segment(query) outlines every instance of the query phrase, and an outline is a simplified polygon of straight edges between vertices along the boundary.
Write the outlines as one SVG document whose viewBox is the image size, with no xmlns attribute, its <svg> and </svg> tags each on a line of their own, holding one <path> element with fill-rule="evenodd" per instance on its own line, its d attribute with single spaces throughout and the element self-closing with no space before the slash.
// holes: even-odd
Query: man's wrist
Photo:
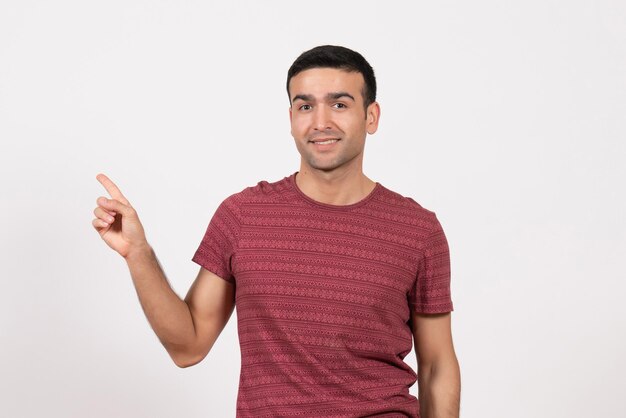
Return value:
<svg viewBox="0 0 626 418">
<path fill-rule="evenodd" d="M 137 260 L 146 258 L 150 256 L 152 252 L 152 248 L 147 241 L 141 244 L 131 247 L 128 252 L 124 258 L 127 263 Z"/>
</svg>

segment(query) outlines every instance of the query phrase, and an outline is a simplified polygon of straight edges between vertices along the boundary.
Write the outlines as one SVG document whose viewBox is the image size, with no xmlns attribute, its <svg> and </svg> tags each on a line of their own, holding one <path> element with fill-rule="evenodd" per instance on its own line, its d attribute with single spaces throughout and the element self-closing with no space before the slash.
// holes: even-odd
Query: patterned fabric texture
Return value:
<svg viewBox="0 0 626 418">
<path fill-rule="evenodd" d="M 241 356 L 237 417 L 419 417 L 419 400 L 408 391 L 417 380 L 417 373 L 402 360 L 412 350 L 413 338 L 409 313 L 442 313 L 453 311 L 450 288 L 450 259 L 447 239 L 436 215 L 416 202 L 377 183 L 371 193 L 359 202 L 348 205 L 334 205 L 317 202 L 303 193 L 295 182 L 296 172 L 276 182 L 262 181 L 228 197 L 219 205 L 192 260 L 235 286 L 237 322 Z"/>
</svg>

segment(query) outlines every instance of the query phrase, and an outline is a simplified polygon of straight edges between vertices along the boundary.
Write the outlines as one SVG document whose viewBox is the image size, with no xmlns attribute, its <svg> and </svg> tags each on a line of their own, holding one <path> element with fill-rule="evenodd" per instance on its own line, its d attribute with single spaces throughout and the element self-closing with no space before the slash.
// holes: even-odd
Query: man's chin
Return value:
<svg viewBox="0 0 626 418">
<path fill-rule="evenodd" d="M 333 163 L 329 163 L 325 164 L 309 164 L 310 168 L 312 169 L 321 171 L 326 172 L 331 172 L 335 170 L 340 167 L 341 167 L 341 164 Z"/>
</svg>

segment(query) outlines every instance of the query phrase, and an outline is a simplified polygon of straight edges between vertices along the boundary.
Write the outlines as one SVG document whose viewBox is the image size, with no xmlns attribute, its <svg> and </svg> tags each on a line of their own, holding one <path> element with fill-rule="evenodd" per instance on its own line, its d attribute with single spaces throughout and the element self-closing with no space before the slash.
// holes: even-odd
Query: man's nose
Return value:
<svg viewBox="0 0 626 418">
<path fill-rule="evenodd" d="M 314 119 L 314 126 L 316 130 L 325 130 L 331 128 L 331 123 L 330 119 L 331 119 L 329 111 L 326 106 L 318 106 L 316 109 Z"/>
</svg>

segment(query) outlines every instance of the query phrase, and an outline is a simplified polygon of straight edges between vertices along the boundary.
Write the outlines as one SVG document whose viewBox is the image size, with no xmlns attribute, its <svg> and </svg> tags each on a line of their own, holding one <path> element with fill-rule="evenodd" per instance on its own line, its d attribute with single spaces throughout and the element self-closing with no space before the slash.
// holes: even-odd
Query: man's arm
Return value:
<svg viewBox="0 0 626 418">
<path fill-rule="evenodd" d="M 453 345 L 451 330 L 451 312 L 440 314 L 411 314 L 412 328 L 418 365 L 418 378 L 420 413 L 420 418 L 458 418 L 460 407 L 460 370 Z"/>
<path fill-rule="evenodd" d="M 126 259 L 141 305 L 152 328 L 176 365 L 180 367 L 187 367 L 197 364 L 207 355 L 231 316 L 235 303 L 235 295 L 234 286 L 208 270 L 201 268 L 184 301 L 173 291 L 151 247 L 147 246 L 128 255 Z"/>
<path fill-rule="evenodd" d="M 234 285 L 202 267 L 185 300 L 183 300 L 173 291 L 153 250 L 147 241 L 143 227 L 136 211 L 117 186 L 105 175 L 101 173 L 95 177 L 110 194 L 112 198 L 99 197 L 94 212 L 96 218 L 92 220 L 92 225 L 106 244 L 126 260 L 142 307 L 151 326 L 175 363 L 180 367 L 188 367 L 201 361 L 208 353 L 229 319 L 235 303 Z"/>
</svg>

